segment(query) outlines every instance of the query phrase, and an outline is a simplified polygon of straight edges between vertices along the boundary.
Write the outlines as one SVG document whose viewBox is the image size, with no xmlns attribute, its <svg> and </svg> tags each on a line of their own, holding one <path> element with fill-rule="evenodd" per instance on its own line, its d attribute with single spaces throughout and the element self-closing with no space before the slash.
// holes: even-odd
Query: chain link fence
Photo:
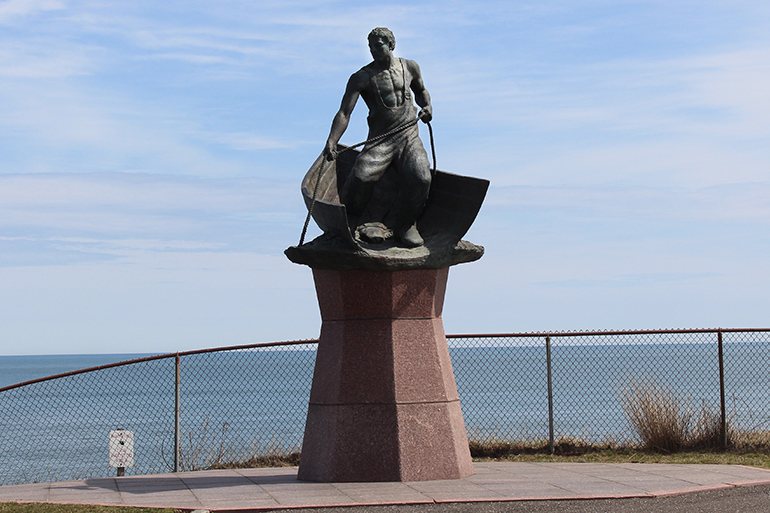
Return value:
<svg viewBox="0 0 770 513">
<path fill-rule="evenodd" d="M 692 411 L 709 411 L 725 420 L 733 432 L 770 432 L 770 330 L 677 330 L 465 336 L 448 336 L 469 439 L 483 442 L 506 440 L 534 443 L 556 438 L 569 438 L 592 444 L 632 445 L 640 442 L 623 411 L 624 396 L 635 384 L 646 383 L 673 393 Z"/>
<path fill-rule="evenodd" d="M 0 485 L 115 475 L 116 470 L 109 467 L 109 431 L 123 429 L 134 433 L 134 466 L 126 469 L 126 474 L 145 474 L 197 469 L 300 451 L 315 358 L 316 341 L 297 341 L 225 348 L 156 356 L 87 369 L 0 388 Z M 770 329 L 748 330 L 663 330 L 659 331 L 481 335 L 447 335 L 469 438 L 481 442 L 503 440 L 534 443 L 568 437 L 594 443 L 638 444 L 639 440 L 623 412 L 622 397 L 630 382 L 646 380 L 668 388 L 696 407 L 707 407 L 726 418 L 733 431 L 770 432 Z"/>
</svg>

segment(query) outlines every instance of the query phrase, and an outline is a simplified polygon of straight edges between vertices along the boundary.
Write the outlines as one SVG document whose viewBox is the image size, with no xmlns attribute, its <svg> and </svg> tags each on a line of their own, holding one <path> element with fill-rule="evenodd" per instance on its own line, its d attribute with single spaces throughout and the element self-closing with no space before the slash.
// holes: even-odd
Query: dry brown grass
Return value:
<svg viewBox="0 0 770 513">
<path fill-rule="evenodd" d="M 612 441 L 597 442 L 563 436 L 556 440 L 554 446 L 554 455 L 550 454 L 548 440 L 522 442 L 502 439 L 469 442 L 472 458 L 480 460 L 553 461 L 621 461 L 740 464 L 770 468 L 770 430 L 736 430 L 727 422 L 726 445 L 722 425 L 721 415 L 704 402 L 699 409 L 690 408 L 689 399 L 682 399 L 673 392 L 650 381 L 637 380 L 632 382 L 618 395 L 631 425 L 637 432 L 640 442 L 627 442 L 622 444 Z"/>
<path fill-rule="evenodd" d="M 581 463 L 657 463 L 680 464 L 708 464 L 741 465 L 770 469 L 770 451 L 742 453 L 731 451 L 708 452 L 700 451 L 691 451 L 672 454 L 664 454 L 631 448 L 623 448 L 616 450 L 608 450 L 568 455 L 551 455 L 546 452 L 535 454 L 510 454 L 493 460 L 497 461 Z M 493 459 L 491 458 L 474 458 L 481 461 Z"/>
<path fill-rule="evenodd" d="M 723 435 L 721 416 L 719 412 L 712 410 L 708 404 L 704 402 L 689 433 L 686 442 L 686 448 L 690 450 L 703 450 L 726 449 L 732 445 L 733 441 L 733 433 L 728 424 L 727 427 L 726 439 Z"/>
<path fill-rule="evenodd" d="M 258 456 L 253 457 L 248 460 L 239 462 L 217 463 L 210 465 L 208 469 L 250 468 L 275 467 L 281 467 L 298 466 L 300 458 L 300 452 L 293 452 L 286 454 L 274 454 Z"/>
<path fill-rule="evenodd" d="M 596 443 L 564 437 L 557 440 L 555 444 L 555 454 L 551 456 L 547 440 L 536 442 L 513 442 L 502 440 L 483 441 L 471 440 L 470 446 L 473 459 L 479 461 L 555 462 L 586 463 L 659 463 L 743 465 L 770 469 L 770 431 L 757 431 L 748 433 L 732 433 L 730 448 L 716 450 L 707 448 L 705 443 L 688 443 L 690 447 L 675 453 L 671 453 L 651 450 L 632 443 L 621 445 L 611 441 Z"/>
<path fill-rule="evenodd" d="M 766 453 L 770 455 L 770 431 L 762 430 L 756 431 L 735 431 L 731 433 L 731 447 L 732 451 L 741 454 L 762 453 Z"/>
<path fill-rule="evenodd" d="M 623 411 L 642 442 L 643 447 L 652 451 L 670 454 L 686 450 L 704 450 L 727 449 L 730 445 L 734 434 L 727 425 L 727 434 L 723 434 L 721 416 L 704 401 L 699 411 L 691 408 L 689 398 L 682 398 L 671 389 L 659 385 L 653 380 L 631 380 L 619 395 Z"/>
<path fill-rule="evenodd" d="M 528 442 L 500 440 L 490 440 L 484 441 L 470 440 L 469 445 L 472 458 L 480 459 L 503 459 L 521 455 L 543 455 L 550 454 L 549 442 L 545 440 Z M 620 447 L 615 443 L 610 441 L 600 443 L 589 442 L 585 440 L 569 437 L 560 437 L 554 441 L 554 454 L 564 456 L 575 456 L 598 452 L 616 450 Z"/>
<path fill-rule="evenodd" d="M 679 452 L 687 446 L 692 416 L 689 405 L 681 400 L 672 390 L 661 387 L 651 380 L 633 380 L 621 391 L 620 396 L 622 408 L 630 423 L 640 438 L 644 447 L 650 450 L 667 453 Z"/>
</svg>

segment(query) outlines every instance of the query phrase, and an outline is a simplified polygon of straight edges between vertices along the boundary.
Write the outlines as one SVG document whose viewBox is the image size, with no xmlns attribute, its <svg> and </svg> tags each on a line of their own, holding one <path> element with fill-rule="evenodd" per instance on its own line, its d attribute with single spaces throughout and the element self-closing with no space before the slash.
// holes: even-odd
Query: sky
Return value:
<svg viewBox="0 0 770 513">
<path fill-rule="evenodd" d="M 0 0 L 0 354 L 156 353 L 261 342 L 316 338 L 321 324 L 310 268 L 288 262 L 283 249 L 297 244 L 306 213 L 299 182 L 322 149 L 349 75 L 370 61 L 365 36 L 376 26 L 390 27 L 397 39 L 395 55 L 417 60 L 432 99 L 438 169 L 491 180 L 486 201 L 466 239 L 487 249 L 481 261 L 451 267 L 443 317 L 446 333 L 491 333 L 570 330 L 759 327 L 770 326 L 770 4 L 764 0 L 663 1 L 589 0 L 455 1 L 183 0 Z M 351 145 L 366 139 L 365 105 L 359 104 L 342 142 Z M 321 233 L 311 224 L 309 239 Z"/>
</svg>

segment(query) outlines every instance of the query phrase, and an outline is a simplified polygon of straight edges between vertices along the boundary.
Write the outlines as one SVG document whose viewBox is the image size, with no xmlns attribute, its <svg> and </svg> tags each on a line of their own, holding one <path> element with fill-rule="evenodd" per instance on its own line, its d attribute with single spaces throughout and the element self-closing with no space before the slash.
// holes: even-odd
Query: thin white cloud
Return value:
<svg viewBox="0 0 770 513">
<path fill-rule="evenodd" d="M 537 283 L 535 285 L 550 287 L 557 287 L 587 289 L 621 288 L 636 287 L 643 285 L 647 286 L 655 284 L 677 282 L 684 282 L 719 276 L 721 275 L 717 273 L 699 273 L 684 272 L 680 273 L 658 273 L 636 274 L 613 276 L 609 278 L 589 279 L 580 280 L 576 279 L 559 281 L 548 281 Z"/>
<path fill-rule="evenodd" d="M 7 100 L 0 108 L 5 121 L 0 127 L 0 134 L 23 139 L 30 149 L 16 165 L 10 159 L 0 169 L 0 173 L 27 172 L 116 171 L 137 168 L 163 173 L 197 174 L 205 176 L 243 174 L 246 168 L 243 162 L 230 158 L 222 158 L 202 145 L 200 123 L 211 123 L 205 119 L 188 118 L 184 113 L 166 108 L 163 103 L 126 98 L 109 91 L 89 91 L 66 81 L 54 84 L 38 83 L 6 84 L 0 87 Z M 289 146 L 275 139 L 237 133 L 231 136 L 221 136 L 220 144 L 226 141 L 242 149 Z"/>
<path fill-rule="evenodd" d="M 443 116 L 449 116 L 451 135 L 464 143 L 443 144 L 443 165 L 456 166 L 451 170 L 476 169 L 499 184 L 524 183 L 539 185 L 558 183 L 624 183 L 708 186 L 722 183 L 766 181 L 770 146 L 762 143 L 770 138 L 770 92 L 762 85 L 770 83 L 770 44 L 764 48 L 746 49 L 726 53 L 699 54 L 686 58 L 575 64 L 542 71 L 540 76 L 515 75 L 495 80 L 492 71 L 478 71 L 478 63 L 461 75 L 455 69 L 444 71 L 450 75 L 434 77 L 441 86 L 433 90 L 437 132 Z M 469 102 L 474 110 L 441 111 L 443 105 L 452 106 Z"/>
<path fill-rule="evenodd" d="M 46 79 L 75 76 L 88 74 L 93 68 L 88 49 L 69 46 L 58 46 L 58 42 L 49 39 L 41 38 L 36 41 L 17 41 L 12 44 L 7 40 L 0 40 L 6 44 L 0 46 L 0 76 L 15 79 Z"/>
<path fill-rule="evenodd" d="M 221 249 L 224 245 L 221 243 L 181 240 L 135 239 L 95 239 L 72 237 L 62 237 L 58 238 L 50 238 L 44 239 L 48 242 L 59 243 L 63 245 L 72 245 L 80 247 L 89 247 L 96 248 L 101 251 L 105 250 L 112 251 L 138 250 L 159 251 L 189 251 L 212 250 Z"/>
<path fill-rule="evenodd" d="M 492 187 L 485 202 L 488 208 L 502 209 L 515 208 L 518 213 L 530 211 L 547 212 L 559 212 L 566 217 L 580 216 L 585 219 L 619 222 L 626 220 L 636 224 L 653 223 L 700 223 L 704 227 L 711 227 L 715 223 L 723 223 L 727 226 L 755 226 L 757 230 L 765 230 L 770 223 L 770 183 L 738 183 L 704 187 L 682 187 L 596 186 Z M 518 215 L 511 213 L 509 219 Z"/>
<path fill-rule="evenodd" d="M 60 10 L 65 8 L 65 2 L 57 0 L 5 0 L 0 5 L 0 24 L 9 24 L 23 18 L 31 17 L 40 12 L 56 10 Z"/>
<path fill-rule="evenodd" d="M 77 237 L 86 234 L 98 235 L 99 240 L 111 241 L 116 234 L 130 239 L 140 234 L 143 239 L 152 236 L 174 240 L 181 237 L 197 239 L 204 237 L 218 244 L 217 232 L 234 223 L 250 227 L 271 225 L 288 227 L 301 225 L 302 214 L 298 192 L 296 204 L 284 201 L 296 187 L 292 184 L 251 179 L 225 180 L 201 180 L 143 175 L 54 174 L 0 176 L 0 228 L 7 233 L 30 235 L 47 239 L 52 231 L 61 237 Z"/>
<path fill-rule="evenodd" d="M 292 189 L 293 184 L 279 181 L 272 182 L 258 179 L 195 179 L 145 175 L 114 174 L 59 174 L 43 175 L 39 174 L 0 176 L 0 204 L 4 207 L 35 207 L 48 205 L 55 206 L 94 208 L 109 206 L 134 209 L 140 211 L 150 209 L 193 209 L 210 210 L 257 209 L 280 205 L 281 197 Z"/>
<path fill-rule="evenodd" d="M 202 140 L 213 142 L 227 146 L 232 149 L 240 151 L 272 150 L 276 149 L 291 149 L 297 147 L 297 141 L 283 141 L 279 139 L 246 132 L 227 133 L 215 132 L 201 132 L 194 135 Z"/>
</svg>

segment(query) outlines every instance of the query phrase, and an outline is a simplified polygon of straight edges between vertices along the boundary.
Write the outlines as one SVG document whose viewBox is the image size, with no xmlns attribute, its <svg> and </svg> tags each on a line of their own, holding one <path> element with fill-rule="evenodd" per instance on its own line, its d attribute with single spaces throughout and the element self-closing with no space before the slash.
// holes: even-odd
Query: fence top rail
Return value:
<svg viewBox="0 0 770 513">
<path fill-rule="evenodd" d="M 600 336 L 639 335 L 670 334 L 709 333 L 738 333 L 761 332 L 770 333 L 770 328 L 707 328 L 703 329 L 668 329 L 646 330 L 611 330 L 589 331 L 538 332 L 516 333 L 476 334 L 447 334 L 446 339 L 479 338 L 540 338 Z"/>
<path fill-rule="evenodd" d="M 80 374 L 145 362 L 187 356 L 210 353 L 287 346 L 317 344 L 317 339 L 259 343 L 220 347 L 169 353 L 144 357 L 86 368 L 34 379 L 11 385 L 0 387 L 0 393 L 17 388 L 38 383 Z M 602 331 L 580 331 L 546 332 L 479 334 L 447 334 L 446 339 L 481 338 L 524 338 L 604 336 L 666 334 L 707 333 L 732 333 L 765 332 L 770 333 L 770 328 L 708 328 L 706 329 L 678 329 Z"/>
<path fill-rule="evenodd" d="M 34 379 L 11 385 L 0 387 L 0 393 L 13 389 L 33 384 L 85 373 L 146 362 L 201 354 L 263 348 L 287 346 L 313 344 L 319 342 L 315 339 L 304 340 L 258 343 L 193 350 L 155 355 L 133 359 L 81 369 Z"/>
</svg>

